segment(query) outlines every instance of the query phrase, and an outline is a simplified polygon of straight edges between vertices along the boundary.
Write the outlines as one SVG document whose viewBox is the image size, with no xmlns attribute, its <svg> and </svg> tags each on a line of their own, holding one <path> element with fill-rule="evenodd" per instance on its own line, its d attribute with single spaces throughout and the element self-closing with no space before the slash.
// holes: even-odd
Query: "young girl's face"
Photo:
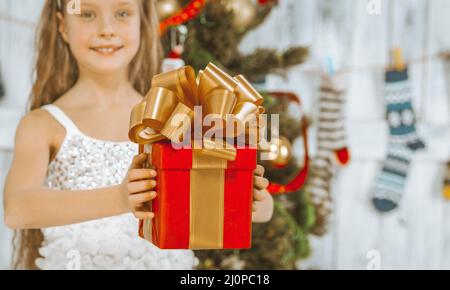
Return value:
<svg viewBox="0 0 450 290">
<path fill-rule="evenodd" d="M 60 31 L 64 39 L 69 45 L 73 54 L 79 65 L 81 70 L 85 69 L 98 74 L 110 74 L 119 72 L 126 69 L 138 51 L 140 42 L 140 0 L 81 0 L 81 13 L 72 15 L 65 13 L 60 26 Z"/>
</svg>

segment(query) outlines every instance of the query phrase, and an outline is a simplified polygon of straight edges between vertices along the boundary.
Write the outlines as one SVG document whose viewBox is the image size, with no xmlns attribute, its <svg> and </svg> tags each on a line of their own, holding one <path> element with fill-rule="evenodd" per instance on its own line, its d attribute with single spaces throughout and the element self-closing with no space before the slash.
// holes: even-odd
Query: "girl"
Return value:
<svg viewBox="0 0 450 290">
<path fill-rule="evenodd" d="M 5 222 L 9 227 L 21 231 L 16 233 L 15 268 L 64 269 L 68 268 L 101 269 L 192 269 L 195 263 L 193 252 L 188 250 L 167 251 L 159 249 L 137 237 L 138 218 L 153 218 L 153 213 L 144 210 L 144 204 L 155 198 L 155 170 L 141 169 L 149 157 L 145 154 L 137 155 L 137 146 L 127 141 L 128 122 L 132 108 L 150 88 L 152 76 L 158 72 L 161 60 L 161 50 L 158 33 L 158 21 L 153 0 L 82 0 L 80 14 L 72 15 L 65 12 L 68 0 L 47 0 L 44 6 L 38 32 L 36 74 L 31 96 L 31 112 L 22 119 L 17 130 L 13 163 L 6 181 L 4 197 Z M 264 168 L 259 167 L 255 172 L 254 209 L 253 220 L 261 223 L 270 219 L 273 207 L 272 200 L 265 189 L 269 181 L 262 177 Z"/>
</svg>

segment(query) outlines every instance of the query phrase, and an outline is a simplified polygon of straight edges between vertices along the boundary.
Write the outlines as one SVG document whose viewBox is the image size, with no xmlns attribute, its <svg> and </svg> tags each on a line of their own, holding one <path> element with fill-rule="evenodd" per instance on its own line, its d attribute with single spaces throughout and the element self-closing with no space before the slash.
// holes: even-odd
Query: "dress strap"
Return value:
<svg viewBox="0 0 450 290">
<path fill-rule="evenodd" d="M 64 111 L 57 106 L 52 104 L 50 104 L 42 107 L 42 109 L 44 109 L 50 113 L 66 130 L 67 134 L 69 134 L 78 133 L 79 131 L 78 127 L 75 124 L 67 115 Z"/>
</svg>

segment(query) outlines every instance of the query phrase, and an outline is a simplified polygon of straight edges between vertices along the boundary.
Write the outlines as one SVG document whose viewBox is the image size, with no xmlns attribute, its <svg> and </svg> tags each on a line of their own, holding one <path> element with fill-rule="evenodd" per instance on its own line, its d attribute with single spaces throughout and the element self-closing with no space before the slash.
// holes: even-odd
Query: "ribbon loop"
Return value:
<svg viewBox="0 0 450 290">
<path fill-rule="evenodd" d="M 165 124 L 178 104 L 176 95 L 171 91 L 167 89 L 160 87 L 155 87 L 151 89 L 146 98 L 146 106 L 144 115 L 143 124 L 144 125 L 158 131 L 162 130 Z"/>
<path fill-rule="evenodd" d="M 231 114 L 236 103 L 236 95 L 232 92 L 222 89 L 218 89 L 213 91 L 207 96 L 206 101 L 204 107 L 204 114 L 218 114 L 224 121 L 227 114 Z"/>
<path fill-rule="evenodd" d="M 247 102 L 257 105 L 255 106 L 261 106 L 263 103 L 263 98 L 254 88 L 243 75 L 239 75 L 234 79 L 236 80 L 238 84 L 236 90 L 238 97 L 238 103 Z"/>
<path fill-rule="evenodd" d="M 184 141 L 184 136 L 191 128 L 192 121 L 194 116 L 194 111 L 193 111 L 182 103 L 178 103 L 176 107 L 173 111 L 171 116 L 170 116 L 165 124 L 163 129 L 161 130 L 161 134 L 166 137 L 170 140 L 175 143 L 180 143 Z"/>
<path fill-rule="evenodd" d="M 211 63 L 210 62 L 201 75 L 200 73 L 199 81 L 198 92 L 201 97 L 209 94 L 212 90 L 217 89 L 224 89 L 229 91 L 233 93 L 238 84 L 233 78 L 218 68 L 218 67 Z"/>
<path fill-rule="evenodd" d="M 197 92 L 197 86 L 195 74 L 193 68 L 189 66 L 186 66 L 179 69 L 165 73 L 154 76 L 152 80 L 152 87 L 160 87 L 165 88 L 174 92 L 178 98 L 180 102 L 186 105 L 192 109 L 194 105 L 198 105 Z"/>
<path fill-rule="evenodd" d="M 131 115 L 129 137 L 131 141 L 142 145 L 156 142 L 167 139 L 177 143 L 182 142 L 192 128 L 192 122 L 194 118 L 194 106 L 202 106 L 204 114 L 214 118 L 215 125 L 213 135 L 217 135 L 215 141 L 209 140 L 203 135 L 202 145 L 209 148 L 202 148 L 203 154 L 227 160 L 234 160 L 236 156 L 236 149 L 226 142 L 226 138 L 234 138 L 242 134 L 248 135 L 248 128 L 257 128 L 259 123 L 251 124 L 246 128 L 246 123 L 251 122 L 264 112 L 262 97 L 242 75 L 232 77 L 210 62 L 204 71 L 200 71 L 197 78 L 192 67 L 188 66 L 172 71 L 154 76 L 151 89 L 143 101 L 134 107 Z"/>
</svg>

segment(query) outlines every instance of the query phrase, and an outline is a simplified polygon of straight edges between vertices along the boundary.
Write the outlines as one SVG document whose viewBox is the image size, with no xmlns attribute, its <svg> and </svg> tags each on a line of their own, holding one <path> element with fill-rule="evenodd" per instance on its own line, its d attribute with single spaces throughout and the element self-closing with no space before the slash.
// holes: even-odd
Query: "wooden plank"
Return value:
<svg viewBox="0 0 450 290">
<path fill-rule="evenodd" d="M 31 71 L 34 54 L 34 28 L 8 21 L 0 20 L 0 57 L 4 83 L 6 87 L 7 97 L 1 102 L 0 113 L 0 185 L 3 194 L 4 181 L 12 160 L 12 150 L 15 130 L 20 118 L 25 113 L 25 104 L 27 100 L 31 86 Z M 35 23 L 39 16 L 44 0 L 23 0 L 19 1 L 5 0 L 0 2 L 1 6 L 0 11 L 14 19 L 23 20 L 23 22 Z M 11 243 L 12 233 L 1 221 L 0 226 L 0 268 L 9 268 L 12 248 Z M 3 218 L 3 199 L 0 200 L 0 213 Z"/>
<path fill-rule="evenodd" d="M 1 58 L 2 62 L 2 71 L 5 72 L 3 76 L 7 89 L 8 96 L 4 101 L 4 105 L 11 107 L 16 106 L 24 109 L 28 98 L 31 86 L 31 72 L 33 63 L 34 51 L 34 38 L 35 28 L 21 25 L 8 21 L 2 21 L 2 26 L 5 25 L 5 27 L 2 31 L 0 45 Z M 1 11 L 5 14 L 10 16 L 15 19 L 23 20 L 32 23 L 36 22 L 41 10 L 42 0 L 36 1 L 31 0 L 17 1 L 7 0 L 5 10 Z"/>
<path fill-rule="evenodd" d="M 275 48 L 281 51 L 295 45 L 302 45 L 311 46 L 318 33 L 316 29 L 319 23 L 318 14 L 318 1 L 300 0 L 295 1 L 280 1 L 279 6 L 275 9 L 264 23 L 245 37 L 242 42 L 240 48 L 243 52 L 248 53 L 259 47 L 264 48 Z M 318 85 L 318 75 L 306 74 L 302 73 L 303 68 L 316 65 L 316 63 L 312 61 L 303 66 L 292 68 L 289 73 L 289 78 L 276 75 L 268 76 L 266 85 L 269 90 L 284 90 L 294 92 L 302 96 L 302 101 L 305 107 L 309 112 L 312 108 Z"/>
<path fill-rule="evenodd" d="M 11 244 L 12 236 L 12 231 L 7 228 L 6 227 L 3 222 L 0 222 L 0 269 L 7 269 L 10 265 L 12 248 Z M 12 153 L 9 151 L 0 151 L 0 186 L 2 194 L 3 195 L 4 184 L 6 176 L 12 161 Z M 0 215 L 3 221 L 3 198 L 0 198 Z"/>
<path fill-rule="evenodd" d="M 367 258 L 369 251 L 378 250 L 379 224 L 379 216 L 373 209 L 370 202 L 370 197 L 369 193 L 372 187 L 374 178 L 374 174 L 377 164 L 373 162 L 365 162 L 353 161 L 347 168 L 343 169 L 337 182 L 337 186 L 335 198 L 337 210 L 336 215 L 338 216 L 337 233 L 335 240 L 335 251 L 336 259 L 334 269 L 366 269 L 369 261 Z"/>
<path fill-rule="evenodd" d="M 440 125 L 450 123 L 450 69 L 445 70 L 444 64 L 441 59 L 436 59 L 424 65 L 428 67 L 429 74 L 426 79 L 427 85 L 426 98 L 424 102 L 424 117 L 427 122 Z M 435 55 L 443 51 L 448 51 L 450 46 L 450 39 L 448 36 L 448 16 L 450 12 L 450 2 L 445 0 L 435 0 L 430 1 L 429 18 L 430 22 L 428 47 L 427 47 L 426 55 Z"/>
<path fill-rule="evenodd" d="M 402 260 L 405 266 L 411 269 L 439 269 L 442 265 L 442 252 L 445 246 L 444 242 L 442 229 L 445 228 L 446 222 L 443 218 L 444 214 L 444 207 L 445 203 L 439 191 L 440 183 L 442 183 L 442 179 L 437 179 L 440 175 L 440 167 L 438 163 L 430 162 L 422 162 L 420 163 L 413 163 L 409 177 L 409 181 L 406 188 L 406 194 L 403 201 L 405 213 L 405 220 L 408 233 L 405 248 L 409 249 L 406 257 Z"/>
<path fill-rule="evenodd" d="M 391 2 L 390 12 L 390 23 L 392 23 L 392 39 L 390 39 L 390 47 L 401 47 L 404 54 L 405 61 L 422 58 L 426 54 L 428 43 L 428 33 L 429 23 L 428 18 L 429 0 L 396 0 Z M 424 81 L 428 72 L 428 67 L 421 63 L 410 65 L 409 69 L 412 88 L 412 97 L 414 105 L 419 117 L 423 116 L 422 109 L 424 102 Z"/>
<path fill-rule="evenodd" d="M 334 245 L 333 241 L 334 237 L 333 233 L 329 233 L 323 237 L 319 237 L 311 235 L 309 237 L 309 241 L 311 249 L 311 256 L 306 259 L 298 261 L 297 265 L 297 269 L 304 270 L 330 270 L 334 269 L 335 262 L 334 259 L 335 254 L 334 249 Z M 332 225 L 331 229 L 333 230 L 334 226 Z"/>
<path fill-rule="evenodd" d="M 349 60 L 349 66 L 358 70 L 349 73 L 348 78 L 347 113 L 347 118 L 359 122 L 371 122 L 375 120 L 381 120 L 384 115 L 384 94 L 383 89 L 384 81 L 383 70 L 382 66 L 386 63 L 387 55 L 387 45 L 386 41 L 388 13 L 386 14 L 387 0 L 380 1 L 382 9 L 381 13 L 372 15 L 367 12 L 367 1 L 355 1 L 354 16 L 354 22 L 352 28 L 354 34 L 353 41 L 350 47 L 351 53 Z"/>
</svg>

